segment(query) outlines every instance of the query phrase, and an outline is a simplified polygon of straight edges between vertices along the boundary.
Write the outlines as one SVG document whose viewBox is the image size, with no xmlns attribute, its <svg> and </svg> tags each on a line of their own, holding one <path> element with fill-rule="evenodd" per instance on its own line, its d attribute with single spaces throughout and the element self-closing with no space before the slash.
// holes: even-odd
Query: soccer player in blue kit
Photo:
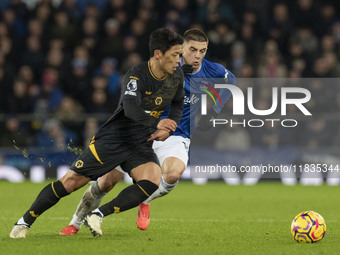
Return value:
<svg viewBox="0 0 340 255">
<path fill-rule="evenodd" d="M 208 48 L 208 39 L 203 31 L 196 29 L 190 29 L 184 33 L 183 38 L 184 38 L 183 51 L 181 62 L 181 66 L 185 76 L 185 95 L 183 113 L 182 118 L 175 131 L 169 138 L 164 141 L 157 141 L 157 138 L 152 135 L 149 139 L 154 139 L 153 148 L 160 162 L 162 173 L 161 182 L 158 189 L 146 200 L 139 205 L 137 220 L 137 225 L 139 229 L 144 230 L 148 228 L 150 221 L 150 202 L 154 199 L 166 195 L 174 189 L 187 166 L 190 141 L 190 132 L 194 125 L 193 121 L 200 107 L 200 99 L 192 93 L 204 93 L 198 88 L 193 88 L 191 82 L 193 78 L 217 78 L 224 79 L 224 82 L 230 84 L 236 84 L 236 80 L 234 75 L 220 64 L 211 62 L 204 58 Z M 84 217 L 88 212 L 98 207 L 104 195 L 112 189 L 115 185 L 122 178 L 124 173 L 120 167 L 99 178 L 97 182 L 88 188 L 85 192 L 69 225 L 58 234 L 63 235 L 75 235 L 80 228 Z M 210 119 L 215 118 L 231 95 L 230 91 L 220 89 L 219 94 L 223 104 L 214 105 L 198 123 L 197 128 L 203 131 L 212 125 Z M 162 118 L 167 118 L 169 111 L 169 107 L 162 113 Z"/>
</svg>

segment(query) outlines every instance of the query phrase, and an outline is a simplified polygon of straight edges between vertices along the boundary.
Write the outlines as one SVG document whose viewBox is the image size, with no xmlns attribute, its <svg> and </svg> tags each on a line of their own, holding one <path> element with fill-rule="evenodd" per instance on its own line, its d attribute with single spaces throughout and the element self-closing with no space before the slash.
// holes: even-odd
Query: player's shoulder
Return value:
<svg viewBox="0 0 340 255">
<path fill-rule="evenodd" d="M 146 62 L 142 62 L 142 63 L 135 65 L 128 70 L 126 74 L 127 78 L 130 78 L 138 80 L 142 79 L 147 75 L 148 69 L 148 63 Z"/>
<path fill-rule="evenodd" d="M 205 69 L 209 69 L 209 70 L 214 78 L 225 78 L 223 79 L 230 78 L 235 78 L 234 74 L 229 70 L 222 65 L 218 63 L 209 61 L 210 60 L 204 59 L 203 58 L 202 65 Z"/>
</svg>

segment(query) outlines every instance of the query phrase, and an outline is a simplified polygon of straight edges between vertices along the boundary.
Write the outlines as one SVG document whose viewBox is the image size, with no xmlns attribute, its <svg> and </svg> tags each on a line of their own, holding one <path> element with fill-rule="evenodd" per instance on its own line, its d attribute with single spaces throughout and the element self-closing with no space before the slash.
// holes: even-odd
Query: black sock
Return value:
<svg viewBox="0 0 340 255">
<path fill-rule="evenodd" d="M 23 217 L 25 222 L 30 225 L 32 225 L 38 216 L 39 216 L 45 211 L 56 204 L 60 199 L 61 198 L 69 194 L 65 189 L 63 185 L 60 181 L 56 181 L 58 182 L 53 182 L 49 184 L 44 188 L 42 190 L 39 194 L 34 202 L 31 206 L 29 210 L 25 213 Z"/>
<path fill-rule="evenodd" d="M 105 216 L 109 215 L 113 213 L 117 213 L 122 212 L 137 206 L 146 199 L 159 188 L 157 185 L 147 180 L 142 180 L 130 186 L 121 191 L 116 198 L 114 198 L 111 202 L 107 203 L 99 208 L 100 212 Z"/>
</svg>

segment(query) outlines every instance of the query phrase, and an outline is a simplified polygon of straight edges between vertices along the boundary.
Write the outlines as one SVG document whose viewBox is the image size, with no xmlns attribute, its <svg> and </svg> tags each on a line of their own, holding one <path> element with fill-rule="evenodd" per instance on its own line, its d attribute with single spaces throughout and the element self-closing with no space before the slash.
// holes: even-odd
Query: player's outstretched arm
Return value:
<svg viewBox="0 0 340 255">
<path fill-rule="evenodd" d="M 154 128 L 154 129 L 158 128 L 159 119 L 156 118 L 148 114 L 141 108 L 137 99 L 132 99 L 128 100 L 123 100 L 124 113 L 126 117 L 127 117 L 148 127 Z"/>
</svg>

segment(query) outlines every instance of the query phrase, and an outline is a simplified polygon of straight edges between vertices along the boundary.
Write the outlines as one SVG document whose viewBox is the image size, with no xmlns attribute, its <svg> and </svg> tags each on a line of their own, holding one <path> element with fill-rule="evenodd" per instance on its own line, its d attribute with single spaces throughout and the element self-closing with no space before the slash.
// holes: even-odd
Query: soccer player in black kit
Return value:
<svg viewBox="0 0 340 255">
<path fill-rule="evenodd" d="M 150 61 L 134 66 L 130 69 L 125 76 L 122 88 L 122 92 L 118 108 L 114 113 L 100 128 L 83 154 L 74 161 L 70 169 L 60 180 L 48 184 L 39 194 L 34 202 L 22 218 L 17 221 L 10 234 L 10 238 L 25 238 L 27 231 L 34 222 L 42 213 L 56 204 L 61 198 L 82 187 L 91 180 L 95 180 L 114 169 L 118 165 L 134 179 L 135 183 L 121 191 L 116 198 L 87 215 L 85 219 L 85 223 L 94 236 L 102 236 L 101 226 L 102 218 L 113 213 L 118 213 L 136 207 L 158 189 L 161 177 L 161 171 L 158 160 L 152 148 L 152 140 L 165 140 L 174 131 L 182 115 L 184 96 L 184 77 L 179 65 L 183 39 L 180 35 L 168 29 L 162 28 L 156 30 L 151 34 L 149 43 Z M 171 111 L 168 118 L 160 120 L 160 114 L 171 104 Z M 92 193 L 96 194 L 96 189 L 101 189 L 97 185 Z"/>
</svg>

